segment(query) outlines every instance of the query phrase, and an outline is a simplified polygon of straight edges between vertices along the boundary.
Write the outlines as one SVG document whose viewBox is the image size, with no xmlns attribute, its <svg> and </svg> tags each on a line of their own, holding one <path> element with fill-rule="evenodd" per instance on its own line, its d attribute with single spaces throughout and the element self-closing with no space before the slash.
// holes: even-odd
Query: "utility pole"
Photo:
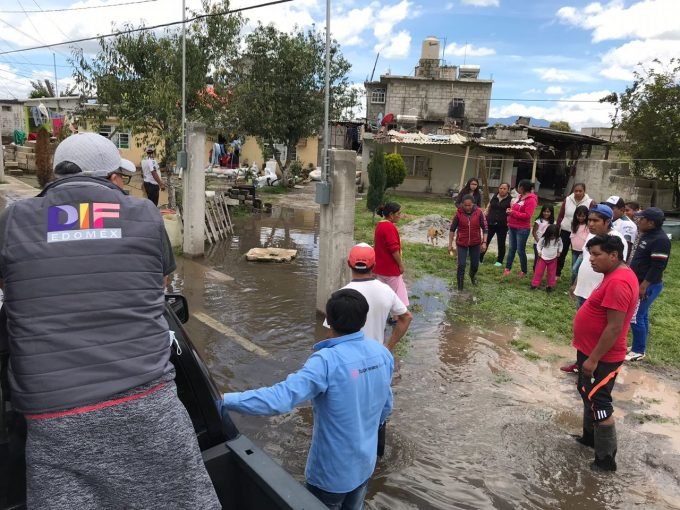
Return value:
<svg viewBox="0 0 680 510">
<path fill-rule="evenodd" d="M 57 112 L 60 113 L 59 94 L 58 86 L 58 82 L 56 62 L 56 57 L 54 52 L 53 55 L 54 74 L 55 82 L 55 92 L 57 104 Z"/>
<path fill-rule="evenodd" d="M 324 116 L 324 136 L 323 159 L 322 177 L 323 181 L 328 182 L 329 178 L 329 163 L 328 152 L 329 148 L 330 98 L 330 36 L 331 0 L 326 0 L 326 31 L 325 54 L 325 93 Z"/>
<path fill-rule="evenodd" d="M 2 142 L 2 124 L 0 121 L 0 183 L 3 183 L 5 178 L 4 155 L 4 145 Z"/>
</svg>

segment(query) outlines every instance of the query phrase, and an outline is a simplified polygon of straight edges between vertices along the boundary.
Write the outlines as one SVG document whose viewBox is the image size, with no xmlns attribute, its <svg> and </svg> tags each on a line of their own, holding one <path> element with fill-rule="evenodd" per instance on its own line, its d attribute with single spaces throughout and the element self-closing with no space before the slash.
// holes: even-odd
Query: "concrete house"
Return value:
<svg viewBox="0 0 680 510">
<path fill-rule="evenodd" d="M 393 120 L 390 127 L 402 127 L 406 129 L 416 129 L 425 133 L 436 132 L 442 126 L 456 127 L 472 131 L 476 127 L 485 125 L 488 115 L 493 80 L 479 79 L 480 67 L 475 65 L 446 65 L 440 58 L 440 41 L 434 37 L 428 37 L 423 41 L 421 56 L 413 76 L 381 75 L 379 80 L 366 82 L 366 117 L 370 126 L 377 126 L 387 115 L 392 114 Z"/>
</svg>

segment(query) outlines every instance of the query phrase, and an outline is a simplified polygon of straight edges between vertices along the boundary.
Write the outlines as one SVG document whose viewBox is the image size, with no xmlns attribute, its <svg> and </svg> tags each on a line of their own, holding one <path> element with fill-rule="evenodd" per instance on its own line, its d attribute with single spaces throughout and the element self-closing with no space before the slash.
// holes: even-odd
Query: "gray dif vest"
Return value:
<svg viewBox="0 0 680 510">
<path fill-rule="evenodd" d="M 107 181 L 85 177 L 71 177 L 54 182 L 38 197 L 16 202 L 8 208 L 3 244 L 0 248 L 0 270 L 3 276 L 10 348 L 10 380 L 15 408 L 24 413 L 40 413 L 58 411 L 104 401 L 111 396 L 157 379 L 171 370 L 168 325 L 163 316 L 164 308 L 162 245 L 163 223 L 158 211 L 150 201 L 127 196 Z"/>
</svg>

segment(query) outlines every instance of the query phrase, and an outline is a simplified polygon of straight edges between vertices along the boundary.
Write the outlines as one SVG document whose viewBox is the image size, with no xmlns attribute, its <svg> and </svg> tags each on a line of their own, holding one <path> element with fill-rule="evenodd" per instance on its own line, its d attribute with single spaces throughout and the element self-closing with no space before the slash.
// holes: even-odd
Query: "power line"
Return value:
<svg viewBox="0 0 680 510">
<path fill-rule="evenodd" d="M 209 13 L 198 15 L 192 18 L 188 18 L 184 21 L 180 20 L 151 26 L 125 30 L 97 36 L 88 37 L 55 43 L 0 52 L 0 55 L 4 55 L 54 47 L 63 45 L 80 43 L 128 34 L 179 25 L 185 22 L 189 23 L 195 21 L 207 18 L 248 11 L 254 9 L 292 2 L 294 0 L 276 0 L 259 4 L 248 7 L 233 9 L 216 13 Z M 11 27 L 11 25 L 1 20 L 0 21 Z"/>
<path fill-rule="evenodd" d="M 56 24 L 56 26 L 59 31 L 64 37 L 68 37 L 68 35 L 60 28 L 59 24 Z M 43 10 L 37 2 L 36 0 L 32 0 L 33 2 L 36 6 L 41 12 L 45 12 Z M 55 73 L 56 75 L 56 70 Z M 55 85 L 56 87 L 56 82 Z M 18 1 L 20 0 L 16 0 Z"/>
<path fill-rule="evenodd" d="M 4 24 L 10 28 L 37 42 L 42 42 L 38 40 L 38 39 L 5 21 L 0 18 L 0 23 Z M 59 44 L 56 45 L 52 44 L 42 44 L 39 48 L 43 49 L 48 48 L 53 49 L 54 46 L 58 46 Z M 13 50 L 9 51 L 0 53 L 2 55 L 12 53 L 16 53 L 22 50 Z M 71 57 L 62 52 L 55 49 L 53 50 L 66 58 L 70 58 Z"/>
<path fill-rule="evenodd" d="M 140 1 L 135 1 L 116 4 L 103 5 L 99 6 L 92 6 L 56 9 L 48 9 L 44 10 L 39 8 L 41 10 L 35 11 L 27 11 L 5 10 L 0 10 L 0 13 L 13 14 L 19 14 L 23 12 L 32 13 L 45 13 L 60 12 L 75 11 L 96 9 L 116 7 L 129 5 L 149 3 L 159 1 L 157 0 L 138 0 Z"/>
</svg>

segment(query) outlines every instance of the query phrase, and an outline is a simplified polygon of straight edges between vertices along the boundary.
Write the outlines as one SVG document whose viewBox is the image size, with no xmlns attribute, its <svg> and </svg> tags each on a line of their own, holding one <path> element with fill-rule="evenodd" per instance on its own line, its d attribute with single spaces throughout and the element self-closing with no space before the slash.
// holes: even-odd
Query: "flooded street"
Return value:
<svg viewBox="0 0 680 510">
<path fill-rule="evenodd" d="M 450 298 L 456 307 L 469 308 L 471 296 L 451 294 L 447 282 L 432 277 L 408 283 L 412 303 L 419 304 L 408 337 L 408 350 L 401 362 L 400 378 L 394 383 L 395 407 L 388 426 L 387 449 L 370 484 L 366 507 L 375 509 L 572 508 L 680 508 L 680 385 L 648 372 L 626 366 L 618 381 L 614 395 L 619 438 L 618 473 L 594 475 L 589 468 L 593 451 L 577 444 L 570 435 L 580 432 L 581 402 L 574 387 L 575 376 L 559 372 L 558 365 L 573 355 L 573 350 L 531 337 L 531 346 L 541 359 L 531 361 L 508 346 L 511 339 L 527 340 L 513 327 L 488 324 L 484 330 L 449 322 L 445 314 Z M 212 248 L 201 263 L 181 258 L 171 286 L 187 296 L 192 311 L 205 319 L 192 318 L 186 327 L 223 391 L 238 391 L 276 383 L 305 362 L 316 339 L 323 337 L 322 318 L 314 312 L 318 253 L 318 214 L 311 210 L 274 209 L 272 216 L 238 218 L 234 237 Z M 301 481 L 311 434 L 311 409 L 303 407 L 283 416 L 267 418 L 232 415 L 240 429 L 264 449 Z M 245 261 L 244 255 L 250 248 L 269 246 L 298 249 L 298 257 L 290 264 L 259 264 Z M 221 333 L 206 324 L 205 316 L 228 327 Z"/>
</svg>

